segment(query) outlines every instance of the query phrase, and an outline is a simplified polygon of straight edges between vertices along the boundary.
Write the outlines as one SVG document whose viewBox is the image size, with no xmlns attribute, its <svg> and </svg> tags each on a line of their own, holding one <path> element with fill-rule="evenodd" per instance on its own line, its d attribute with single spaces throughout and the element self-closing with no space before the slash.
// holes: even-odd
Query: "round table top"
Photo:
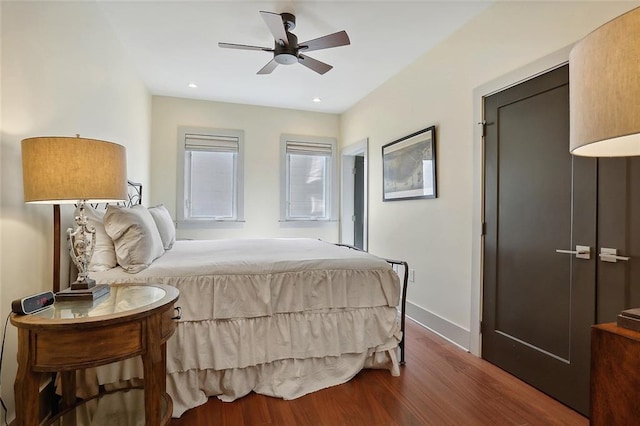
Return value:
<svg viewBox="0 0 640 426">
<path fill-rule="evenodd" d="M 15 326 L 25 328 L 52 328 L 73 324 L 78 327 L 84 325 L 88 327 L 120 322 L 143 316 L 150 315 L 159 309 L 164 308 L 178 299 L 179 291 L 174 287 L 161 284 L 115 284 L 110 286 L 110 293 L 92 301 L 82 300 L 71 300 L 57 301 L 52 305 L 38 312 L 28 315 L 11 314 L 11 321 Z"/>
</svg>

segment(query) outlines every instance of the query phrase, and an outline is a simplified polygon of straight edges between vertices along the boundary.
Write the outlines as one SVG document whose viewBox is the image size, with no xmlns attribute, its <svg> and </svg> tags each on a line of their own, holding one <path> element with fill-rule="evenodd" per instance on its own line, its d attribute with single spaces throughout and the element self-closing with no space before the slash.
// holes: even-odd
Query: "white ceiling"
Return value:
<svg viewBox="0 0 640 426">
<path fill-rule="evenodd" d="M 152 94 L 159 95 L 337 113 L 344 112 L 384 82 L 421 56 L 485 8 L 490 1 L 293 1 L 285 2 L 263 1 L 159 1 L 101 1 L 100 7 L 127 51 L 133 64 Z M 223 42 L 273 47 L 273 37 L 259 14 L 261 10 L 279 13 L 288 12 L 296 15 L 296 27 L 293 31 L 301 42 L 343 30 L 349 34 L 351 45 L 312 52 L 307 55 L 334 66 L 327 74 L 320 75 L 299 64 L 279 65 L 271 75 L 256 75 L 257 71 L 273 58 L 272 52 L 222 49 L 216 43 Z M 311 102 L 315 96 L 323 100 L 319 103 Z M 189 82 L 197 84 L 197 88 L 188 87 Z"/>
</svg>

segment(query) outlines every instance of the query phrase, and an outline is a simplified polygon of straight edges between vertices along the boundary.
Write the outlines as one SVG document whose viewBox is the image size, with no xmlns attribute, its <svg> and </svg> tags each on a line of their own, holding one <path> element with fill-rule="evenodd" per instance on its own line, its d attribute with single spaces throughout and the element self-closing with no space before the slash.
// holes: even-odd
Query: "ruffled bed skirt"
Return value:
<svg viewBox="0 0 640 426">
<path fill-rule="evenodd" d="M 179 322 L 175 334 L 167 343 L 167 391 L 173 401 L 173 417 L 179 417 L 187 410 L 205 403 L 210 396 L 215 396 L 224 401 L 232 401 L 251 392 L 287 399 L 293 399 L 318 390 L 347 382 L 364 368 L 388 369 L 392 375 L 399 376 L 398 345 L 402 337 L 396 309 L 385 306 L 371 308 L 349 309 L 330 309 L 307 312 L 290 313 L 254 318 Z M 129 386 L 140 386 L 143 371 L 141 359 L 138 357 L 96 368 L 87 369 L 77 375 L 79 397 L 87 397 L 97 393 L 100 384 L 107 390 Z"/>
<path fill-rule="evenodd" d="M 230 402 L 242 397 L 253 391 L 260 394 L 287 399 L 294 399 L 319 390 L 347 382 L 364 368 L 378 368 L 387 369 L 397 377 L 400 373 L 395 349 L 378 352 L 355 354 L 346 354 L 336 357 L 332 357 L 282 360 L 260 365 L 238 369 L 216 370 L 191 370 L 186 372 L 167 374 L 167 390 L 173 401 L 173 417 L 180 417 L 186 410 L 206 403 L 210 396 L 217 396 L 221 401 Z"/>
<path fill-rule="evenodd" d="M 284 399 L 294 399 L 316 391 L 347 382 L 363 369 L 388 369 L 393 376 L 400 376 L 397 348 L 380 351 L 371 350 L 366 353 L 354 354 L 346 354 L 336 357 L 281 360 L 257 366 L 235 369 L 216 370 L 212 369 L 200 370 L 192 370 L 167 374 L 167 393 L 171 396 L 173 403 L 173 417 L 180 417 L 185 411 L 206 403 L 209 397 L 214 396 L 225 402 L 231 402 L 252 392 Z M 87 371 L 78 374 L 78 384 L 83 384 L 79 397 L 87 397 L 98 392 L 95 376 Z M 104 384 L 105 390 L 109 391 L 121 388 L 140 387 L 144 384 L 140 378 L 133 379 Z M 142 367 L 140 357 L 130 360 L 129 364 L 138 364 Z"/>
</svg>

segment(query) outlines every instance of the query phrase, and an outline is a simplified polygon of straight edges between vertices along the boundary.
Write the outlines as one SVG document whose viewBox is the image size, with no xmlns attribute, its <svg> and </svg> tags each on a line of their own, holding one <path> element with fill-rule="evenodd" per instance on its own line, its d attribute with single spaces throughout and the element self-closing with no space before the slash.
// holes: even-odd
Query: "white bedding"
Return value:
<svg viewBox="0 0 640 426">
<path fill-rule="evenodd" d="M 183 311 L 176 332 L 167 344 L 167 390 L 174 402 L 174 417 L 180 416 L 185 410 L 204 403 L 213 394 L 226 401 L 231 401 L 252 391 L 288 399 L 347 381 L 363 368 L 385 368 L 398 375 L 397 347 L 401 337 L 396 308 L 400 297 L 400 284 L 396 274 L 384 259 L 313 239 L 261 239 L 249 240 L 177 241 L 175 245 L 148 268 L 136 274 L 129 274 L 118 268 L 91 274 L 98 283 L 160 283 L 175 286 L 181 291 L 178 304 Z M 82 380 L 88 383 L 109 384 L 140 377 L 139 359 L 92 371 Z"/>
</svg>

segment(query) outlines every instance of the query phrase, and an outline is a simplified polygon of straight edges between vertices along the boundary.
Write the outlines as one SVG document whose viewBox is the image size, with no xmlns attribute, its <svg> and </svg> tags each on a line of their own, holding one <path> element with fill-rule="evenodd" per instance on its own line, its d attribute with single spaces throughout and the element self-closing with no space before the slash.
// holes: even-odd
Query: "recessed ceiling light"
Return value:
<svg viewBox="0 0 640 426">
<path fill-rule="evenodd" d="M 311 100 L 315 103 L 318 103 L 322 101 L 321 98 L 317 97 L 315 97 Z"/>
<path fill-rule="evenodd" d="M 198 87 L 197 84 L 196 84 L 192 82 L 193 83 L 189 83 L 188 86 L 188 87 L 192 88 L 196 88 Z"/>
</svg>

